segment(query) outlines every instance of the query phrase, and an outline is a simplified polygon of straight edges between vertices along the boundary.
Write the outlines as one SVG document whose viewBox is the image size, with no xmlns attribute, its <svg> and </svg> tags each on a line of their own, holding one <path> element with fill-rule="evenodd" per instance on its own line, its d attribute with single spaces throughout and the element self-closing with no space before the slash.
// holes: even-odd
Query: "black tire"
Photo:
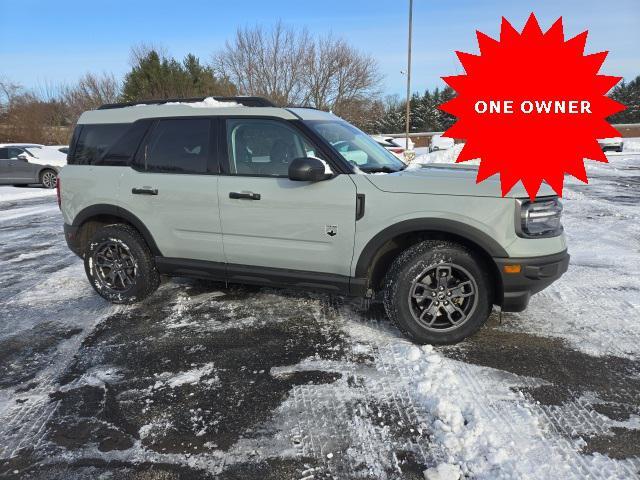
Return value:
<svg viewBox="0 0 640 480">
<path fill-rule="evenodd" d="M 406 250 L 395 259 L 385 278 L 384 291 L 384 304 L 387 314 L 393 323 L 411 340 L 420 344 L 452 344 L 457 343 L 476 332 L 484 324 L 491 312 L 492 307 L 493 289 L 487 266 L 462 245 L 447 241 L 424 241 Z M 437 276 L 442 276 L 442 280 L 437 280 Z M 450 277 L 444 276 L 448 272 Z"/>
<path fill-rule="evenodd" d="M 84 256 L 85 271 L 90 282 L 97 293 L 112 303 L 123 304 L 131 304 L 142 300 L 155 291 L 160 283 L 160 275 L 157 269 L 152 255 L 146 243 L 137 230 L 126 224 L 113 224 L 104 226 L 96 231 L 89 241 Z M 114 265 L 113 269 L 107 265 Z"/>
<path fill-rule="evenodd" d="M 45 188 L 52 189 L 56 187 L 57 174 L 54 170 L 48 169 L 44 169 L 46 170 L 41 171 L 39 177 L 40 184 Z"/>
</svg>

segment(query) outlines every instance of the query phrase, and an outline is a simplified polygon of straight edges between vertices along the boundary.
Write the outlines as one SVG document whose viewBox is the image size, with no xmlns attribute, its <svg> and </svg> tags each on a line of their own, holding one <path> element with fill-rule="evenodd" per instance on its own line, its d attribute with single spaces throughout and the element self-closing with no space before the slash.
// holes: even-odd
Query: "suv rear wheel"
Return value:
<svg viewBox="0 0 640 480">
<path fill-rule="evenodd" d="M 456 343 L 476 332 L 486 321 L 491 311 L 491 298 L 492 292 L 490 279 L 483 264 L 478 261 L 469 250 L 453 242 L 441 241 L 425 241 L 411 247 L 396 258 L 385 279 L 384 301 L 385 309 L 389 317 L 403 333 L 417 343 L 442 344 L 451 344 Z"/>
<path fill-rule="evenodd" d="M 160 283 L 160 277 L 149 249 L 141 235 L 131 226 L 124 224 L 115 224 L 105 226 L 97 230 L 91 238 L 84 255 L 85 271 L 90 282 L 97 293 L 111 302 L 125 304 L 134 303 L 143 299 L 156 290 Z"/>
</svg>

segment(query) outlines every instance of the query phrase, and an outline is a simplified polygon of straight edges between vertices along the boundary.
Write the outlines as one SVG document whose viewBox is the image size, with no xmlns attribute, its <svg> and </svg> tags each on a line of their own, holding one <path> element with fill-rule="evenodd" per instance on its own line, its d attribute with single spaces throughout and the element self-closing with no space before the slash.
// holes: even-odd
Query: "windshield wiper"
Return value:
<svg viewBox="0 0 640 480">
<path fill-rule="evenodd" d="M 403 168 L 398 169 L 394 169 L 390 167 L 386 166 L 382 166 L 384 167 L 376 167 L 364 169 L 360 168 L 366 173 L 395 173 L 402 170 Z"/>
</svg>

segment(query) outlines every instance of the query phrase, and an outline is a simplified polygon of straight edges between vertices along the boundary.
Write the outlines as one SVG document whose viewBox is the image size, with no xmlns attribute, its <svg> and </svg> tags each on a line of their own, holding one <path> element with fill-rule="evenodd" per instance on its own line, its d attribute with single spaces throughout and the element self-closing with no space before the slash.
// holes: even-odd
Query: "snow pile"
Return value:
<svg viewBox="0 0 640 480">
<path fill-rule="evenodd" d="M 511 451 L 500 436 L 500 429 L 491 423 L 487 423 L 479 410 L 476 402 L 461 395 L 463 388 L 454 372 L 430 346 L 422 347 L 423 362 L 416 363 L 419 367 L 416 377 L 416 389 L 432 418 L 430 427 L 434 441 L 443 446 L 448 457 L 446 462 L 424 472 L 426 479 L 458 479 L 461 471 L 474 477 L 491 478 L 500 473 L 510 472 L 515 473 L 514 459 L 518 457 L 518 453 Z M 523 415 L 523 419 L 527 424 L 523 425 L 525 431 L 535 430 L 536 420 L 530 415 Z M 419 348 L 410 346 L 407 356 L 407 361 L 416 362 L 419 357 Z M 519 446 L 518 451 L 522 448 L 526 451 L 526 443 L 535 443 L 528 441 Z"/>
<path fill-rule="evenodd" d="M 412 385 L 418 401 L 424 405 L 431 418 L 427 425 L 433 445 L 442 448 L 438 465 L 424 471 L 425 478 L 431 480 L 456 480 L 460 478 L 488 479 L 505 478 L 566 478 L 575 476 L 577 451 L 557 448 L 557 440 L 534 413 L 532 405 L 509 387 L 511 382 L 519 382 L 518 377 L 499 379 L 492 369 L 470 366 L 442 357 L 430 346 L 420 347 L 410 346 L 405 349 L 406 365 L 412 365 L 414 372 Z M 615 461 L 603 455 L 596 454 L 592 456 L 582 456 L 580 462 L 589 469 L 599 470 L 610 478 L 617 478 L 620 471 Z"/>
<path fill-rule="evenodd" d="M 427 480 L 458 480 L 461 475 L 461 471 L 459 466 L 442 463 L 435 467 L 430 468 L 424 471 L 424 478 Z"/>
<path fill-rule="evenodd" d="M 638 137 L 631 137 L 627 138 L 623 138 L 623 151 L 638 152 L 640 152 L 640 138 Z"/>
<path fill-rule="evenodd" d="M 194 108 L 226 108 L 243 106 L 235 102 L 227 101 L 219 101 L 211 97 L 206 97 L 203 101 L 193 102 L 168 102 L 161 105 L 185 105 Z M 140 107 L 157 106 L 156 104 L 138 104 L 134 107 Z"/>
<path fill-rule="evenodd" d="M 443 164 L 448 164 L 455 163 L 464 145 L 461 143 L 459 144 L 455 144 L 452 148 L 444 150 L 439 150 L 418 155 L 416 157 L 411 163 L 408 168 L 410 169 L 415 168 L 419 168 L 423 165 L 436 163 Z M 472 160 L 462 163 L 462 165 L 478 165 L 480 160 Z"/>
</svg>

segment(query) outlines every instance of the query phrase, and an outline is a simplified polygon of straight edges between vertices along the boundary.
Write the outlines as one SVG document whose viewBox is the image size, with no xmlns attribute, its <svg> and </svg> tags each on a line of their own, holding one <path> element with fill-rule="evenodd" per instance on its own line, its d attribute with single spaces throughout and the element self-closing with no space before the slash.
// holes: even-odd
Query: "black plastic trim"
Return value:
<svg viewBox="0 0 640 480">
<path fill-rule="evenodd" d="M 493 258 L 500 272 L 503 288 L 503 299 L 498 299 L 498 303 L 504 312 L 518 312 L 525 309 L 531 296 L 547 287 L 561 277 L 568 269 L 570 254 L 565 250 L 555 254 L 536 257 L 516 258 Z M 521 264 L 521 271 L 516 274 L 510 274 L 504 273 L 503 268 L 507 264 Z"/>
<path fill-rule="evenodd" d="M 162 255 L 153 237 L 142 221 L 132 213 L 125 209 L 114 205 L 106 204 L 97 204 L 88 207 L 79 212 L 74 219 L 72 223 L 72 227 L 79 227 L 88 220 L 95 216 L 104 215 L 109 215 L 121 218 L 129 223 L 138 230 L 145 240 L 151 251 L 154 255 L 158 256 Z"/>
<path fill-rule="evenodd" d="M 156 257 L 156 265 L 161 274 L 209 279 L 234 283 L 326 291 L 338 294 L 360 296 L 365 294 L 365 279 L 353 279 L 347 276 L 324 273 L 256 266 L 232 264 L 225 265 L 224 263 L 189 259 L 162 257 Z"/>
<path fill-rule="evenodd" d="M 82 257 L 82 253 L 81 248 L 79 234 L 78 236 L 79 227 L 75 226 L 69 225 L 65 223 L 63 228 L 64 230 L 65 239 L 69 249 L 78 256 Z"/>
<path fill-rule="evenodd" d="M 355 277 L 365 277 L 370 266 L 379 250 L 390 240 L 399 235 L 412 232 L 427 232 L 448 233 L 456 235 L 474 243 L 487 252 L 491 257 L 508 257 L 508 253 L 493 239 L 488 235 L 475 228 L 463 223 L 451 220 L 435 218 L 423 218 L 403 221 L 386 228 L 372 238 L 361 252 L 356 265 Z"/>
<path fill-rule="evenodd" d="M 363 194 L 356 194 L 356 218 L 355 216 L 356 221 L 357 221 L 363 218 L 365 213 L 365 195 Z"/>
<path fill-rule="evenodd" d="M 181 276 L 209 279 L 221 281 L 226 281 L 226 265 L 221 262 L 217 262 L 158 256 L 154 260 L 159 272 L 166 275 Z"/>
</svg>

